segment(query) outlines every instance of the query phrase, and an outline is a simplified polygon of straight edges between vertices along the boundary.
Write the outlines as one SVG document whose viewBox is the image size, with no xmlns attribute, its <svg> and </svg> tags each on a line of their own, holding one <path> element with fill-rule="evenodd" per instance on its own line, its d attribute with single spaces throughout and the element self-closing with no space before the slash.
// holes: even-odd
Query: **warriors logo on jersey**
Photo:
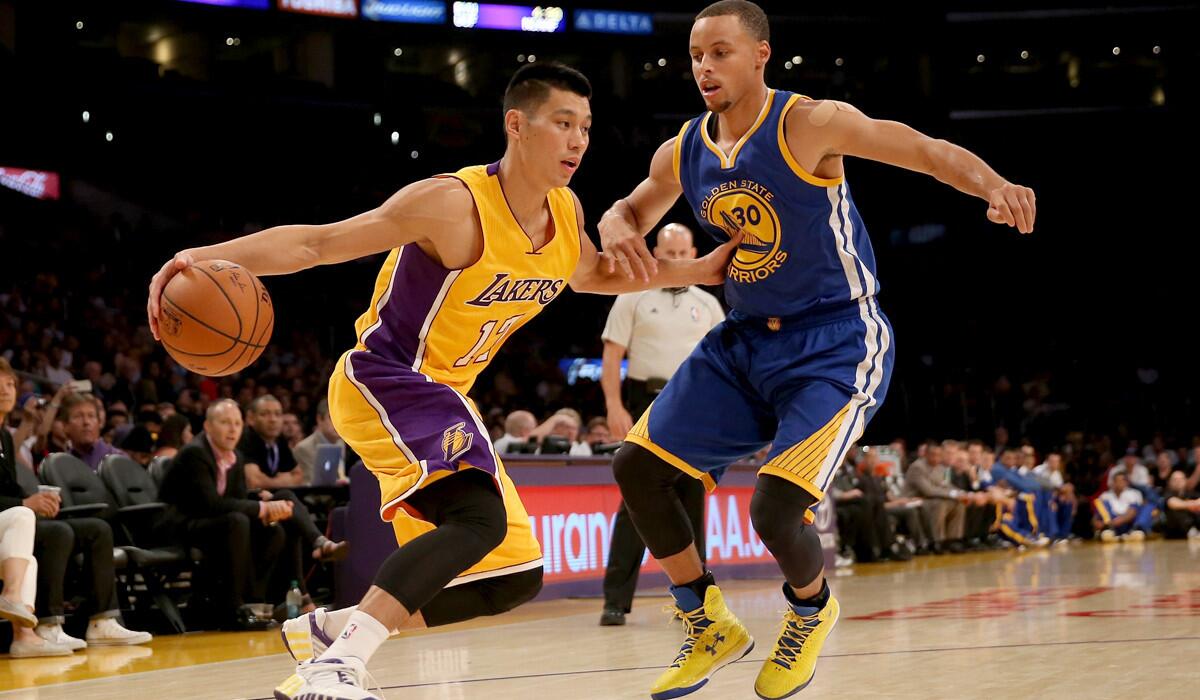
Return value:
<svg viewBox="0 0 1200 700">
<path fill-rule="evenodd" d="M 781 229 L 778 215 L 771 204 L 774 194 L 767 188 L 751 180 L 742 179 L 728 182 L 712 188 L 701 204 L 701 215 L 705 221 L 722 230 L 732 238 L 740 233 L 744 236 L 733 259 L 729 272 L 730 277 L 738 282 L 749 283 L 764 279 L 777 271 L 788 258 L 788 253 L 781 250 Z"/>
</svg>

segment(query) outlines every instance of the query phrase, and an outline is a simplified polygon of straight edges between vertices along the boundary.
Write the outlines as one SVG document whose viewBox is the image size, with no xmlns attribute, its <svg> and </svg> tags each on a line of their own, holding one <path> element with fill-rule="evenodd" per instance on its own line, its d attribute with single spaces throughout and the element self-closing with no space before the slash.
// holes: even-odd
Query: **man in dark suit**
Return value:
<svg viewBox="0 0 1200 700">
<path fill-rule="evenodd" d="M 244 603 L 265 601 L 267 583 L 286 544 L 287 532 L 276 524 L 289 518 L 292 513 L 291 501 L 250 498 L 245 485 L 244 458 L 235 450 L 242 428 L 241 411 L 233 401 L 223 400 L 211 405 L 207 413 L 203 431 L 178 453 L 165 477 L 160 496 L 170 507 L 167 512 L 168 524 L 178 537 L 204 551 L 207 568 L 214 581 L 221 628 L 250 629 L 257 627 L 254 617 Z"/>
<path fill-rule="evenodd" d="M 328 561 L 340 559 L 348 553 L 344 543 L 333 542 L 324 537 L 315 525 L 308 507 L 287 487 L 303 485 L 307 480 L 292 451 L 282 433 L 282 407 L 280 402 L 269 393 L 254 399 L 247 408 L 246 424 L 237 448 L 245 460 L 245 481 L 248 489 L 269 491 L 273 500 L 287 500 L 293 503 L 293 517 L 288 521 L 297 534 L 296 542 L 308 545 L 314 559 Z M 295 566 L 297 575 L 303 568 L 302 552 L 289 548 L 289 556 L 296 558 Z"/>
<path fill-rule="evenodd" d="M 253 399 L 247 408 L 245 429 L 237 448 L 245 457 L 246 463 L 245 472 L 249 488 L 268 489 L 277 489 L 303 485 L 305 481 L 304 470 L 297 468 L 297 462 L 287 441 L 282 435 L 283 417 L 282 404 L 269 393 Z"/>
</svg>

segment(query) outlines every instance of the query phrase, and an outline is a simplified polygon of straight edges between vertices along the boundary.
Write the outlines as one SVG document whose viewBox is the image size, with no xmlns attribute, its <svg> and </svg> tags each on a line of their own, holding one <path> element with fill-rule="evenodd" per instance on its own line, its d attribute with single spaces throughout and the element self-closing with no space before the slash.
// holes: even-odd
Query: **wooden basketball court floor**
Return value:
<svg viewBox="0 0 1200 700">
<path fill-rule="evenodd" d="M 1155 542 L 1140 544 L 1082 544 L 1050 550 L 925 557 L 911 563 L 858 566 L 835 577 L 832 585 L 842 604 L 842 618 L 828 641 L 814 682 L 799 698 L 1069 698 L 1198 697 L 1200 688 L 1200 542 Z M 530 604 L 508 615 L 394 637 L 377 654 L 370 665 L 385 697 L 394 700 L 491 700 L 557 698 L 581 700 L 648 697 L 649 684 L 676 653 L 682 631 L 661 612 L 666 596 L 639 597 L 626 627 L 598 628 L 598 600 L 566 600 Z M 93 700 L 159 698 L 266 698 L 293 667 L 275 633 L 233 634 L 198 633 L 157 639 L 148 647 L 94 650 L 59 659 L 0 659 L 0 690 L 0 698 Z M 725 581 L 728 601 L 757 639 L 757 648 L 744 660 L 721 671 L 695 699 L 753 698 L 752 683 L 778 629 L 782 600 L 774 581 Z"/>
</svg>

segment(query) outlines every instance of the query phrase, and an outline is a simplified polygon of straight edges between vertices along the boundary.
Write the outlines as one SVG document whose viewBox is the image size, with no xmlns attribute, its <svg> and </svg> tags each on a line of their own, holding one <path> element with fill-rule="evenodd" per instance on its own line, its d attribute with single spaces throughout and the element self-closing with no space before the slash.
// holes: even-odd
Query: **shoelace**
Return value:
<svg viewBox="0 0 1200 700">
<path fill-rule="evenodd" d="M 338 683 L 355 685 L 361 682 L 368 690 L 377 691 L 380 699 L 387 700 L 382 692 L 382 688 L 370 672 L 364 668 L 360 679 L 358 671 L 349 664 L 341 662 L 309 662 L 309 668 L 315 671 L 309 678 L 310 683 L 318 676 L 328 674 L 336 674 Z"/>
<path fill-rule="evenodd" d="M 819 621 L 819 613 L 810 616 L 802 617 L 789 610 L 785 615 L 785 619 L 778 644 L 772 655 L 770 660 L 786 669 L 790 670 L 798 654 Z"/>
<path fill-rule="evenodd" d="M 679 668 L 691 654 L 700 637 L 707 628 L 707 624 L 701 627 L 700 623 L 708 621 L 703 607 L 689 613 L 684 612 L 673 606 L 668 606 L 663 610 L 672 613 L 672 619 L 682 620 L 686 633 L 686 638 L 677 656 L 669 668 Z"/>
</svg>

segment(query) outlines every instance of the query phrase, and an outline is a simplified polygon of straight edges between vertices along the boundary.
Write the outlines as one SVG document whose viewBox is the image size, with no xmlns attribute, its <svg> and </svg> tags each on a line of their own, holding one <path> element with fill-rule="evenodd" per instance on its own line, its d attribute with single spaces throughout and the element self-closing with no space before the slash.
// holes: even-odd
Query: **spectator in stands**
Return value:
<svg viewBox="0 0 1200 700">
<path fill-rule="evenodd" d="M 964 549 L 962 542 L 965 512 L 964 505 L 958 501 L 961 492 L 950 485 L 948 471 L 942 461 L 943 447 L 936 443 L 927 443 L 924 457 L 913 461 L 905 475 L 909 497 L 919 497 L 932 526 L 935 552 L 948 551 L 960 554 Z"/>
<path fill-rule="evenodd" d="M 334 560 L 342 558 L 348 553 L 344 542 L 334 542 L 325 537 L 316 526 L 308 508 L 286 486 L 306 484 L 304 472 L 298 465 L 282 434 L 282 405 L 273 395 L 263 394 L 252 401 L 247 414 L 249 421 L 237 449 L 245 458 L 245 486 L 250 490 L 261 489 L 261 498 L 291 502 L 291 516 L 283 521 L 288 537 L 285 552 L 288 562 L 286 569 L 293 579 L 300 580 L 303 588 L 301 543 L 307 546 L 316 560 Z M 281 580 L 285 585 L 289 579 L 285 576 Z"/>
<path fill-rule="evenodd" d="M 246 427 L 237 449 L 246 457 L 245 472 L 247 486 L 252 489 L 275 489 L 304 484 L 304 471 L 297 468 L 296 460 L 282 433 L 282 408 L 280 403 L 273 395 L 265 394 L 251 401 L 246 413 Z"/>
<path fill-rule="evenodd" d="M 1130 485 L 1128 476 L 1123 468 L 1115 468 L 1110 475 L 1110 489 L 1094 502 L 1095 510 L 1093 525 L 1097 535 L 1103 542 L 1110 542 L 1118 539 L 1143 540 L 1151 528 L 1153 520 L 1153 508 L 1144 501 L 1142 493 Z"/>
<path fill-rule="evenodd" d="M 570 408 L 564 408 L 557 411 L 555 415 L 561 418 L 551 431 L 551 435 L 567 440 L 570 446 L 569 454 L 573 456 L 590 456 L 592 453 L 590 445 L 586 442 L 579 439 L 582 426 L 582 418 L 577 410 Z"/>
<path fill-rule="evenodd" d="M 1187 490 L 1187 478 L 1183 472 L 1176 470 L 1170 476 L 1164 492 L 1165 517 L 1164 528 L 1164 535 L 1169 539 L 1194 538 L 1200 537 L 1200 497 L 1195 492 Z"/>
<path fill-rule="evenodd" d="M 584 441 L 595 450 L 596 446 L 613 442 L 607 419 L 601 416 L 597 416 L 588 421 L 584 438 Z"/>
<path fill-rule="evenodd" d="M 38 609 L 44 613 L 36 630 L 40 637 L 54 645 L 77 649 L 85 648 L 90 643 L 101 645 L 124 645 L 145 643 L 151 640 L 150 634 L 126 629 L 116 620 L 120 614 L 116 592 L 113 559 L 113 537 L 111 529 L 105 521 L 95 518 L 77 518 L 66 521 L 40 520 L 34 526 L 34 552 L 39 565 L 37 569 Z M 12 508 L 26 508 L 45 518 L 54 518 L 57 514 L 62 501 L 57 493 L 25 494 L 19 485 L 11 435 L 5 426 L 15 403 L 16 376 L 7 361 L 0 359 L 0 515 Z M 90 583 L 88 606 L 93 610 L 86 634 L 86 641 L 67 636 L 60 625 L 65 621 L 64 589 L 71 557 L 82 552 L 86 579 Z"/>
<path fill-rule="evenodd" d="M 327 400 L 323 399 L 317 404 L 316 413 L 316 426 L 312 434 L 300 441 L 293 450 L 294 457 L 304 473 L 304 481 L 309 484 L 312 479 L 313 467 L 318 447 L 324 445 L 338 445 L 344 447 L 344 443 L 338 434 L 330 418 Z"/>
<path fill-rule="evenodd" d="M 1174 453 L 1170 451 L 1165 450 L 1157 453 L 1154 460 L 1155 466 L 1151 473 L 1152 486 L 1157 491 L 1161 493 L 1167 489 L 1169 481 L 1175 470 L 1175 461 L 1171 459 Z"/>
<path fill-rule="evenodd" d="M 1044 462 L 1033 469 L 1032 474 L 1035 479 L 1046 488 L 1053 489 L 1061 489 L 1066 482 L 1063 466 L 1062 454 L 1055 452 L 1050 452 Z"/>
<path fill-rule="evenodd" d="M 0 596 L 0 617 L 12 623 L 13 639 L 9 649 L 10 658 L 20 658 L 70 655 L 71 648 L 44 640 L 33 631 L 38 621 L 35 614 L 37 560 L 33 557 L 36 517 L 29 507 L 14 506 L 0 512 L 0 578 L 3 582 L 3 592 Z M 4 389 L 0 386 L 0 407 L 5 403 Z M 5 453 L 0 448 L 0 460 L 5 459 Z M 0 435 L 0 446 L 4 439 Z"/>
<path fill-rule="evenodd" d="M 1131 447 L 1126 452 L 1123 458 L 1121 466 L 1126 474 L 1129 484 L 1134 487 L 1144 487 L 1149 488 L 1151 485 L 1151 479 L 1149 469 L 1142 463 L 1139 460 L 1136 448 Z"/>
<path fill-rule="evenodd" d="M 548 435 L 562 422 L 568 419 L 556 414 L 538 426 L 535 416 L 528 411 L 518 410 L 510 413 L 505 420 L 505 434 L 493 444 L 495 448 L 501 454 L 521 451 L 513 448 L 531 443 L 536 445 L 543 438 Z"/>
<path fill-rule="evenodd" d="M 125 433 L 118 443 L 118 447 L 122 450 L 132 459 L 143 466 L 147 466 L 154 455 L 155 446 L 151 431 L 141 425 L 135 425 Z"/>
<path fill-rule="evenodd" d="M 966 547 L 973 549 L 983 548 L 987 543 L 990 528 L 995 520 L 995 507 L 977 475 L 977 468 L 970 460 L 969 452 L 960 448 L 955 450 L 951 465 L 951 484 L 961 492 L 964 509 L 964 524 L 963 537 Z"/>
<path fill-rule="evenodd" d="M 215 584 L 216 625 L 224 629 L 259 629 L 264 627 L 244 604 L 266 601 L 268 579 L 282 558 L 288 535 L 283 528 L 270 526 L 292 517 L 293 503 L 287 500 L 251 498 L 247 492 L 244 473 L 245 459 L 236 446 L 242 434 L 242 413 L 233 401 L 226 399 L 212 404 L 208 409 L 203 431 L 179 451 L 165 477 L 159 497 L 169 505 L 164 524 L 179 539 L 205 553 L 204 565 Z"/>
<path fill-rule="evenodd" d="M 304 430 L 297 415 L 291 412 L 287 412 L 282 415 L 282 428 L 281 433 L 286 442 L 287 446 L 294 452 L 295 448 L 305 437 Z"/>
<path fill-rule="evenodd" d="M 65 398 L 60 413 L 60 418 L 63 422 L 69 446 L 69 453 L 81 460 L 93 470 L 98 469 L 101 459 L 110 454 L 125 454 L 122 450 L 100 440 L 101 408 L 98 400 L 90 394 L 71 393 Z"/>
<path fill-rule="evenodd" d="M 154 457 L 164 457 L 171 458 L 175 456 L 182 447 L 194 438 L 189 420 L 183 414 L 173 413 L 165 418 L 156 442 Z"/>
<path fill-rule="evenodd" d="M 873 473 L 875 460 L 869 451 L 855 463 L 852 456 L 859 452 L 851 449 L 847 459 L 836 475 L 832 489 L 837 506 L 835 511 L 843 546 L 852 550 L 859 564 L 882 560 L 903 560 L 911 558 L 911 553 L 896 546 L 895 537 L 885 507 L 887 497 L 882 483 Z"/>
</svg>

